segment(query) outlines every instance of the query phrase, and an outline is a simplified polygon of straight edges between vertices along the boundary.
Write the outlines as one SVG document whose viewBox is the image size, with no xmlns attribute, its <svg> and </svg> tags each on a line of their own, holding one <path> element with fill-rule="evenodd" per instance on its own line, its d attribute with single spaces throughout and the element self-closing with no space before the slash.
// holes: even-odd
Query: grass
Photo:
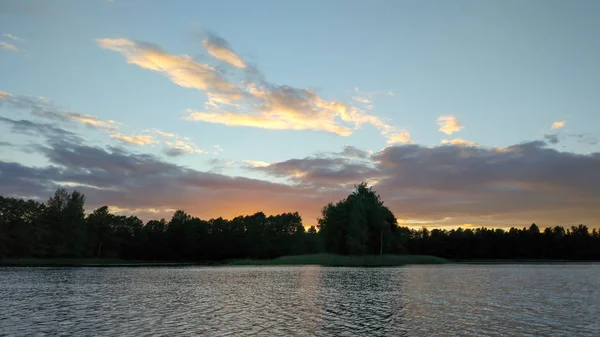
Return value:
<svg viewBox="0 0 600 337">
<path fill-rule="evenodd" d="M 556 259 L 456 259 L 450 261 L 457 264 L 482 264 L 486 265 L 519 264 L 583 264 L 596 263 L 600 262 L 596 260 L 578 260 Z"/>
<path fill-rule="evenodd" d="M 439 257 L 419 255 L 370 255 L 348 256 L 329 254 L 312 254 L 309 255 L 285 256 L 273 259 L 248 259 L 232 260 L 227 263 L 229 265 L 265 265 L 269 266 L 280 265 L 313 265 L 330 266 L 371 267 L 402 266 L 412 264 L 439 264 L 448 263 L 449 261 Z"/>
<path fill-rule="evenodd" d="M 83 258 L 48 258 L 44 259 L 30 258 L 22 258 L 18 259 L 4 259 L 0 260 L 0 266 L 17 266 L 40 267 L 110 267 L 123 267 L 146 266 L 174 266 L 193 265 L 194 263 L 159 261 L 126 260 L 120 259 L 105 259 Z"/>
<path fill-rule="evenodd" d="M 439 264 L 450 262 L 444 259 L 432 256 L 416 255 L 372 255 L 348 256 L 329 254 L 312 254 L 308 255 L 285 256 L 273 259 L 242 259 L 207 263 L 193 262 L 159 261 L 126 260 L 118 259 L 70 258 L 37 259 L 33 258 L 5 259 L 0 260 L 0 266 L 45 267 L 128 267 L 151 266 L 178 266 L 201 265 L 244 265 L 249 266 L 302 265 L 340 266 L 363 267 L 375 267 L 398 266 L 413 264 Z"/>
</svg>

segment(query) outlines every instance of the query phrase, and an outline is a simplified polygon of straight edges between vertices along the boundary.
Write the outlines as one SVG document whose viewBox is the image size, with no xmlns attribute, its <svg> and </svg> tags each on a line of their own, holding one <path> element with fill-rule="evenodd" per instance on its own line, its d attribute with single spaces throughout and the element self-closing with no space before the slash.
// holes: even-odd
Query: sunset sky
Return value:
<svg viewBox="0 0 600 337">
<path fill-rule="evenodd" d="M 600 1 L 357 1 L 353 0 L 301 1 L 154 1 L 138 0 L 40 1 L 0 0 L 0 195 L 46 199 L 60 186 L 85 192 L 88 211 L 106 204 L 117 214 L 135 214 L 146 220 L 170 216 L 178 208 L 200 218 L 227 217 L 263 211 L 268 214 L 299 211 L 306 225 L 314 225 L 322 207 L 347 195 L 361 180 L 371 183 L 403 225 L 433 227 L 538 225 L 542 227 L 583 223 L 597 228 L 600 220 Z"/>
</svg>

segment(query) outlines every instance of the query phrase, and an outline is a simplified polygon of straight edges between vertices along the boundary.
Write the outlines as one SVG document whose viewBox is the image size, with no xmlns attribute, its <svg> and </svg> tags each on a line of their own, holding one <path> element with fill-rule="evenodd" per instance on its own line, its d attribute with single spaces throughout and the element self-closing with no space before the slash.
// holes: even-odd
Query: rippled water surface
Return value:
<svg viewBox="0 0 600 337">
<path fill-rule="evenodd" d="M 59 335 L 104 336 L 461 336 L 600 336 L 600 264 L 584 265 L 467 265 L 421 266 L 398 268 L 328 268 L 313 266 L 287 267 L 72 268 L 0 268 L 0 336 Z"/>
</svg>

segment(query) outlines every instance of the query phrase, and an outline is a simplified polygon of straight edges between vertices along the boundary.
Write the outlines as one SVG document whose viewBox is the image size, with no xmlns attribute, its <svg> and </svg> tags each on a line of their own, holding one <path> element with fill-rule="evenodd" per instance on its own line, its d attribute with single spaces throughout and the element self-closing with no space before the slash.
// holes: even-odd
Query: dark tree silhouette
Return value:
<svg viewBox="0 0 600 337">
<path fill-rule="evenodd" d="M 334 204 L 330 203 L 323 208 L 321 217 L 318 221 L 320 232 L 326 251 L 339 254 L 377 254 L 398 252 L 402 251 L 402 244 L 406 241 L 402 237 L 403 232 L 398 229 L 396 218 L 390 210 L 386 207 L 378 194 L 368 187 L 366 183 L 361 183 L 355 187 L 355 191 L 346 198 Z"/>
<path fill-rule="evenodd" d="M 581 225 L 566 227 L 556 226 L 542 230 L 535 224 L 522 228 L 499 229 L 475 228 L 445 230 L 424 228 L 416 230 L 398 226 L 396 218 L 372 189 L 362 182 L 346 199 L 325 206 L 317 227 L 304 228 L 301 216 L 296 212 L 268 216 L 261 212 L 246 216 L 239 216 L 229 220 L 221 218 L 206 220 L 193 217 L 181 210 L 175 212 L 170 220 L 150 220 L 145 224 L 136 216 L 122 216 L 111 214 L 107 206 L 100 207 L 86 216 L 84 210 L 85 196 L 77 191 L 70 192 L 60 188 L 45 204 L 37 201 L 0 197 L 0 258 L 13 258 L 32 257 L 39 258 L 80 257 L 161 260 L 206 261 L 249 257 L 254 258 L 272 258 L 285 255 L 308 254 L 326 251 L 339 254 L 418 254 L 433 255 L 453 259 L 545 259 L 600 260 L 600 232 Z"/>
</svg>

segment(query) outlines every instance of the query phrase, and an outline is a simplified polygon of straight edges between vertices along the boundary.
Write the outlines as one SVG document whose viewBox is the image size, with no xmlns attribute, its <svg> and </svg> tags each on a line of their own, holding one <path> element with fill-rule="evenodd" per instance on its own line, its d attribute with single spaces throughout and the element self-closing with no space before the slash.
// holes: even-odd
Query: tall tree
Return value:
<svg viewBox="0 0 600 337">
<path fill-rule="evenodd" d="M 379 195 L 372 190 L 366 183 L 360 183 L 348 197 L 335 204 L 328 204 L 323 208 L 322 216 L 318 221 L 320 231 L 326 251 L 341 254 L 380 254 L 400 250 L 396 246 L 400 244 L 398 240 L 393 238 L 391 234 L 396 232 L 397 223 L 393 214 L 383 203 Z"/>
</svg>

